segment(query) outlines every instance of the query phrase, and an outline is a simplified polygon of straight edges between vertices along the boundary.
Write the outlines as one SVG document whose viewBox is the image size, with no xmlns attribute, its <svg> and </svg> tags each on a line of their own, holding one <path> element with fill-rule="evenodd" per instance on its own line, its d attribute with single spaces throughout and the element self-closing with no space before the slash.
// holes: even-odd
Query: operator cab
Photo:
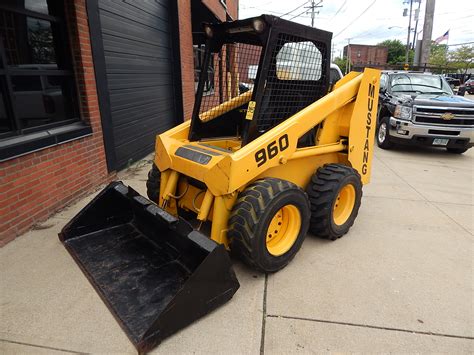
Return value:
<svg viewBox="0 0 474 355">
<path fill-rule="evenodd" d="M 226 137 L 237 139 L 244 145 L 269 130 L 326 94 L 329 88 L 329 81 L 331 33 L 326 31 L 293 23 L 271 15 L 263 15 L 258 17 L 219 24 L 204 24 L 206 40 L 203 68 L 199 80 L 189 136 L 190 141 L 203 140 L 207 138 Z M 211 80 L 213 90 L 205 90 Z"/>
</svg>

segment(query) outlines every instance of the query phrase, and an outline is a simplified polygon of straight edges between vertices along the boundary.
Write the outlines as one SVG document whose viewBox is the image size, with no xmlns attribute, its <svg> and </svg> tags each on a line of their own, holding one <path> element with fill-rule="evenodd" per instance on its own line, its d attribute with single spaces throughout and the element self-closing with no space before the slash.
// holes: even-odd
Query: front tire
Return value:
<svg viewBox="0 0 474 355">
<path fill-rule="evenodd" d="M 251 184 L 242 192 L 233 208 L 229 221 L 229 228 L 228 235 L 231 252 L 239 257 L 250 266 L 262 272 L 275 272 L 286 266 L 297 253 L 303 242 L 309 226 L 310 208 L 308 199 L 304 191 L 294 184 L 284 180 L 273 178 L 265 178 Z"/>
<path fill-rule="evenodd" d="M 160 189 L 161 173 L 157 167 L 154 162 L 148 174 L 148 178 L 146 183 L 147 191 L 147 195 L 150 200 L 156 203 L 158 203 Z"/>
<path fill-rule="evenodd" d="M 389 149 L 393 147 L 393 143 L 391 142 L 390 141 L 389 129 L 390 125 L 389 121 L 389 117 L 384 117 L 382 118 L 381 118 L 377 126 L 376 134 L 376 138 L 377 144 L 380 148 L 385 149 Z"/>
<path fill-rule="evenodd" d="M 319 168 L 312 178 L 307 188 L 307 193 L 309 197 L 311 205 L 311 217 L 309 231 L 314 235 L 331 240 L 335 240 L 346 234 L 356 219 L 361 202 L 362 192 L 362 185 L 359 173 L 354 169 L 341 164 L 328 164 L 323 167 Z"/>
</svg>

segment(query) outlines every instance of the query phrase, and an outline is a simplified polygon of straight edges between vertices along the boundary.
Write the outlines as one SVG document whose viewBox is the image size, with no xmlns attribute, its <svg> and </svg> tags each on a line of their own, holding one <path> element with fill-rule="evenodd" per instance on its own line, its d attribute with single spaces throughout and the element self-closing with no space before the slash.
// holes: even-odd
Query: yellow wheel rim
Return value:
<svg viewBox="0 0 474 355">
<path fill-rule="evenodd" d="M 287 252 L 294 244 L 297 238 L 301 228 L 301 214 L 297 207 L 293 205 L 286 205 L 277 212 L 272 219 L 267 230 L 266 241 L 266 246 L 269 253 L 274 256 L 280 256 Z"/>
<path fill-rule="evenodd" d="M 336 225 L 342 225 L 347 222 L 352 213 L 355 204 L 356 196 L 356 192 L 354 186 L 351 184 L 346 184 L 340 191 L 334 203 L 333 208 L 333 220 Z"/>
</svg>

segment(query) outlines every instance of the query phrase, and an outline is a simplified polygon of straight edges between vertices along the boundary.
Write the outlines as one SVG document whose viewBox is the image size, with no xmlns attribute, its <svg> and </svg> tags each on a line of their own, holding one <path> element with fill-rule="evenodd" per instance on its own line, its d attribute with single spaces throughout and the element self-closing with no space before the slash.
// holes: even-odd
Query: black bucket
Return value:
<svg viewBox="0 0 474 355">
<path fill-rule="evenodd" d="M 113 182 L 108 186 L 64 227 L 59 235 L 61 240 L 120 324 L 140 353 L 148 351 L 160 343 L 163 339 L 208 313 L 232 298 L 239 286 L 225 247 L 216 243 L 192 228 L 184 219 L 174 217 L 120 182 Z"/>
</svg>

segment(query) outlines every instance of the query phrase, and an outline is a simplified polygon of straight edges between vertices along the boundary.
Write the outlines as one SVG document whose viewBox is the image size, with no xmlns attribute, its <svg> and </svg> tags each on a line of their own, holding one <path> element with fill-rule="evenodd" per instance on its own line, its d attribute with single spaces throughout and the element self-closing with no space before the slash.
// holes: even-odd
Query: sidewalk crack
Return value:
<svg viewBox="0 0 474 355">
<path fill-rule="evenodd" d="M 265 339 L 265 329 L 267 313 L 266 312 L 266 304 L 267 292 L 268 278 L 268 274 L 265 274 L 264 288 L 263 301 L 262 322 L 261 342 L 260 347 L 260 355 L 264 355 Z"/>
<path fill-rule="evenodd" d="M 306 321 L 320 323 L 340 325 L 365 328 L 375 329 L 409 333 L 422 335 L 426 335 L 452 338 L 473 340 L 474 337 L 468 336 L 440 333 L 425 331 L 421 331 L 399 328 L 380 326 L 366 324 L 347 322 L 326 320 L 294 316 L 268 314 L 267 317 L 272 318 L 279 318 Z"/>
<path fill-rule="evenodd" d="M 74 354 L 86 354 L 88 353 L 64 349 L 63 348 L 59 348 L 47 346 L 40 345 L 22 342 L 5 339 L 1 339 L 0 337 L 0 341 L 3 342 L 15 344 L 28 346 L 33 347 L 46 349 L 51 350 L 60 351 L 69 353 Z"/>
</svg>

